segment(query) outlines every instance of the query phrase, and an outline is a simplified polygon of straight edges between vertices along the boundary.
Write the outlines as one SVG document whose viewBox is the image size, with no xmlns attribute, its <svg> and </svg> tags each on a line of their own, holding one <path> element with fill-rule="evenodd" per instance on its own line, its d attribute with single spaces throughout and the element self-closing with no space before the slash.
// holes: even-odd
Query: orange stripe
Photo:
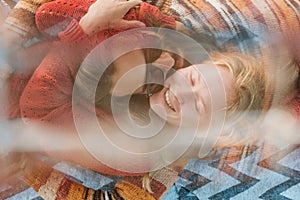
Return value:
<svg viewBox="0 0 300 200">
<path fill-rule="evenodd" d="M 60 185 L 57 190 L 56 200 L 65 200 L 68 196 L 69 191 L 71 186 L 73 183 L 73 182 L 65 177 L 64 178 L 61 182 Z"/>
<path fill-rule="evenodd" d="M 125 181 L 123 181 L 118 183 L 115 185 L 118 193 L 120 195 L 125 199 L 140 199 L 155 200 L 155 198 L 150 194 L 144 190 L 137 186 Z"/>
<path fill-rule="evenodd" d="M 24 180 L 36 191 L 38 191 L 39 190 L 41 186 L 45 185 L 47 181 L 53 170 L 53 169 L 40 161 L 36 160 L 32 160 L 34 161 L 27 162 L 26 166 L 24 170 Z"/>
<path fill-rule="evenodd" d="M 300 29 L 300 27 L 297 15 L 293 9 L 283 0 L 277 0 L 273 3 L 276 4 L 280 18 L 281 24 L 282 27 L 283 25 L 283 31 L 285 31 L 285 35 L 288 37 L 294 36 L 295 34 L 299 35 Z"/>
<path fill-rule="evenodd" d="M 251 24 L 259 22 L 258 23 L 266 24 L 266 22 L 265 22 L 262 14 L 257 7 L 253 4 L 251 0 L 246 0 L 242 1 L 238 0 L 231 0 L 231 2 L 237 10 L 238 9 L 241 13 L 241 14 L 246 21 Z"/>
<path fill-rule="evenodd" d="M 204 14 L 205 12 L 206 18 L 206 19 L 214 28 L 216 30 L 221 32 L 223 30 L 229 30 L 229 26 L 228 28 L 227 23 L 224 19 L 219 13 L 214 6 L 210 4 L 204 0 L 201 0 L 202 7 L 198 9 L 201 9 Z"/>
<path fill-rule="evenodd" d="M 69 200 L 82 199 L 84 198 L 87 188 L 86 188 L 82 185 L 78 184 L 74 182 L 71 185 L 70 190 L 69 190 L 67 198 L 64 200 Z"/>
</svg>

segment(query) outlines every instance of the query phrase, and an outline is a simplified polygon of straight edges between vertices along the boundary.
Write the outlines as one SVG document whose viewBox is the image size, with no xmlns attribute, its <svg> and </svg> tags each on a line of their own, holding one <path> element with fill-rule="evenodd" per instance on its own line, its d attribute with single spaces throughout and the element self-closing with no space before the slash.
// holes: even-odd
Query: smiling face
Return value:
<svg viewBox="0 0 300 200">
<path fill-rule="evenodd" d="M 212 99 L 218 100 L 224 98 L 224 89 L 226 95 L 229 96 L 233 93 L 233 79 L 232 75 L 227 68 L 220 66 L 216 66 L 209 64 L 201 64 L 203 65 L 192 66 L 178 70 L 176 73 L 166 80 L 165 87 L 162 91 L 153 95 L 150 99 L 150 105 L 153 111 L 168 122 L 175 125 L 182 125 L 183 118 L 185 118 L 185 125 L 197 118 L 199 119 L 202 127 L 209 124 L 213 110 L 211 106 L 216 106 L 213 108 L 222 109 L 222 105 L 212 105 Z M 224 87 L 220 88 L 217 84 L 208 84 L 207 80 L 222 81 Z"/>
</svg>

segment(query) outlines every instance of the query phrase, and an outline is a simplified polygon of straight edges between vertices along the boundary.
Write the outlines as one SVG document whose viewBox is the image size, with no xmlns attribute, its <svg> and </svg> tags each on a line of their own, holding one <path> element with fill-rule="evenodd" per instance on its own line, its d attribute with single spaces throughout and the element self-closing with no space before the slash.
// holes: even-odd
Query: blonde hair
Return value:
<svg viewBox="0 0 300 200">
<path fill-rule="evenodd" d="M 299 71 L 293 59 L 283 62 L 276 63 L 276 70 L 268 70 L 268 65 L 272 65 L 273 63 L 244 54 L 236 52 L 228 52 L 224 53 L 216 52 L 211 52 L 210 57 L 214 64 L 225 67 L 229 70 L 233 77 L 233 83 L 234 95 L 229 96 L 227 97 L 226 116 L 228 122 L 228 126 L 225 126 L 224 133 L 218 140 L 213 149 L 213 156 L 216 150 L 228 147 L 251 144 L 256 141 L 259 137 L 260 132 L 256 129 L 253 132 L 253 125 L 259 122 L 264 115 L 264 110 L 268 110 L 273 102 L 277 103 L 280 98 L 284 97 L 292 91 L 296 86 L 296 82 Z M 150 172 L 143 177 L 142 181 L 144 189 L 151 193 L 152 192 L 150 184 L 154 172 Z M 275 76 L 279 74 L 282 76 Z"/>
<path fill-rule="evenodd" d="M 265 73 L 264 68 L 261 62 L 257 61 L 254 57 L 246 55 L 241 53 L 235 52 L 229 53 L 211 52 L 210 57 L 212 61 L 215 65 L 221 66 L 227 68 L 233 76 L 233 87 L 235 95 L 227 96 L 227 105 L 225 109 L 226 111 L 227 120 L 234 123 L 230 123 L 231 126 L 224 132 L 228 132 L 221 136 L 213 150 L 214 151 L 232 145 L 236 145 L 240 142 L 243 137 L 239 133 L 240 128 L 235 127 L 238 125 L 240 126 L 246 122 L 242 115 L 253 110 L 258 110 L 262 109 L 263 105 L 265 90 Z M 151 182 L 153 172 L 143 176 L 143 188 L 149 192 L 151 192 L 150 182 Z"/>
<path fill-rule="evenodd" d="M 228 100 L 227 105 L 227 110 L 229 115 L 232 115 L 238 111 L 257 110 L 262 108 L 265 90 L 265 73 L 264 68 L 261 62 L 257 61 L 254 57 L 240 53 L 235 52 L 229 53 L 225 53 L 213 52 L 210 56 L 214 64 L 225 67 L 229 70 L 233 77 L 235 95 L 227 97 Z"/>
<path fill-rule="evenodd" d="M 289 94 L 296 86 L 296 81 L 299 71 L 293 59 L 277 62 L 276 63 L 256 58 L 251 56 L 236 52 L 227 53 L 211 52 L 211 58 L 214 64 L 225 67 L 229 70 L 233 77 L 233 83 L 234 95 L 228 96 L 227 99 L 226 116 L 227 122 L 224 130 L 224 134 L 219 138 L 216 149 L 236 145 L 243 145 L 250 144 L 259 139 L 261 133 L 257 129 L 253 130 L 253 125 L 259 125 L 263 118 L 266 111 L 270 108 L 272 104 L 278 104 L 278 102 Z"/>
</svg>

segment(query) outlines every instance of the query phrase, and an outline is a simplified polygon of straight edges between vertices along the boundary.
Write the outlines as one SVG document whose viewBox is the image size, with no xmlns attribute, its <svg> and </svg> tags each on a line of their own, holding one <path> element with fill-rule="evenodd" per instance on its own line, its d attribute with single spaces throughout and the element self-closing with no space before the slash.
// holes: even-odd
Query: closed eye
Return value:
<svg viewBox="0 0 300 200">
<path fill-rule="evenodd" d="M 196 110 L 199 114 L 207 112 L 206 111 L 206 107 L 204 103 L 204 101 L 201 95 L 197 95 L 200 93 L 196 93 L 195 96 L 195 101 L 194 105 L 195 103 L 195 108 Z"/>
<path fill-rule="evenodd" d="M 191 73 L 190 74 L 190 80 L 193 87 L 197 87 L 197 89 L 194 94 L 195 96 L 195 108 L 199 114 L 207 111 L 206 106 L 206 105 L 202 95 L 201 94 L 201 90 L 205 88 L 203 88 L 198 86 L 199 85 L 204 85 L 201 83 L 203 83 L 201 78 L 200 73 L 196 68 L 194 71 L 193 69 Z M 200 91 L 197 91 L 198 90 Z"/>
</svg>

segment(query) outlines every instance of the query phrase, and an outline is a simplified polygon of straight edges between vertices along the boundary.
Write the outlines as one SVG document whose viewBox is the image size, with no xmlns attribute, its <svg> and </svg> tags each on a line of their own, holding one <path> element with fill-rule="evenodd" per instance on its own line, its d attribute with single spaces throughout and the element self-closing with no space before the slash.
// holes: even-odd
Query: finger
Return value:
<svg viewBox="0 0 300 200">
<path fill-rule="evenodd" d="M 128 10 L 133 7 L 138 5 L 143 1 L 139 0 L 129 0 L 125 2 L 124 3 L 127 10 L 128 8 Z"/>
<path fill-rule="evenodd" d="M 145 24 L 139 21 L 133 20 L 134 21 L 130 21 L 121 19 L 119 20 L 117 20 L 111 23 L 110 24 L 110 28 L 119 29 L 123 29 L 138 28 L 145 27 Z"/>
</svg>

